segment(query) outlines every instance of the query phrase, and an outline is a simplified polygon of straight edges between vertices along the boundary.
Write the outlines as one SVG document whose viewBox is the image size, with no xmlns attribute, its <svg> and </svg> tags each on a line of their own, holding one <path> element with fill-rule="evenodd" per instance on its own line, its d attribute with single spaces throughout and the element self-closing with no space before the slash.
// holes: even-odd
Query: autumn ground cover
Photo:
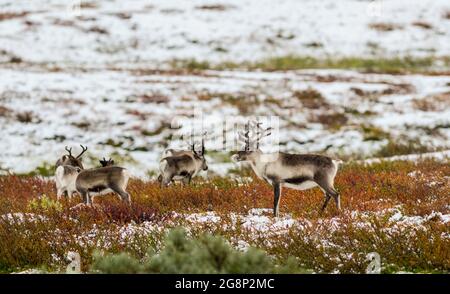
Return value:
<svg viewBox="0 0 450 294">
<path fill-rule="evenodd" d="M 269 186 L 246 172 L 235 178 L 219 177 L 207 180 L 196 180 L 193 185 L 186 187 L 176 185 L 162 190 L 155 182 L 133 179 L 128 186 L 134 203 L 129 208 L 112 195 L 95 198 L 93 207 L 74 206 L 82 200 L 77 197 L 57 203 L 53 179 L 36 176 L 21 176 L 9 175 L 0 177 L 0 271 L 15 272 L 30 269 L 39 269 L 52 272 L 65 271 L 67 251 L 75 251 L 81 255 L 82 271 L 90 271 L 94 255 L 98 256 L 107 253 L 126 253 L 139 261 L 145 259 L 149 251 L 158 252 L 163 249 L 167 232 L 172 228 L 183 227 L 193 239 L 205 233 L 223 237 L 233 248 L 246 252 L 251 246 L 263 250 L 278 267 L 294 260 L 297 267 L 316 272 L 337 273 L 364 273 L 368 264 L 367 255 L 373 251 L 381 256 L 382 272 L 388 273 L 401 271 L 416 272 L 448 272 L 450 268 L 450 166 L 447 161 L 422 160 L 418 162 L 399 161 L 374 163 L 370 165 L 352 163 L 343 165 L 336 178 L 336 185 L 341 193 L 343 210 L 339 213 L 332 202 L 323 214 L 318 213 L 324 197 L 319 189 L 304 191 L 284 189 L 280 207 L 280 217 L 274 219 L 271 214 L 273 195 Z"/>
</svg>

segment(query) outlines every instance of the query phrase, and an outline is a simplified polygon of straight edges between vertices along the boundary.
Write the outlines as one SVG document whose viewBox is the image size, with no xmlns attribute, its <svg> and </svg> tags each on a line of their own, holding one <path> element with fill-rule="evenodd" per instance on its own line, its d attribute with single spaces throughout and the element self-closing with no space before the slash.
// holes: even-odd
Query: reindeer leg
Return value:
<svg viewBox="0 0 450 294">
<path fill-rule="evenodd" d="M 329 201 L 331 197 L 333 197 L 335 201 L 338 208 L 339 209 L 340 209 L 340 205 L 339 194 L 333 187 L 332 181 L 330 181 L 328 177 L 325 175 L 319 175 L 315 177 L 315 181 L 319 186 L 321 188 L 325 195 L 325 200 L 323 205 L 322 206 L 320 213 L 324 213 L 323 212 L 327 206 Z"/>
<path fill-rule="evenodd" d="M 57 200 L 59 201 L 60 200 L 62 195 L 63 195 L 64 191 L 61 189 L 57 189 Z"/>
<path fill-rule="evenodd" d="M 84 204 L 89 205 L 91 205 L 91 196 L 89 195 L 89 191 L 87 190 L 83 190 L 79 192 L 81 193 L 83 200 Z"/>
<path fill-rule="evenodd" d="M 190 185 L 192 177 L 192 175 L 188 175 L 184 178 L 183 179 L 183 184 L 184 186 L 189 185 Z"/>
<path fill-rule="evenodd" d="M 281 194 L 281 184 L 279 183 L 273 183 L 274 191 L 274 207 L 273 209 L 274 217 L 278 217 L 279 213 L 279 205 Z"/>
<path fill-rule="evenodd" d="M 112 190 L 121 197 L 122 201 L 126 202 L 129 205 L 131 205 L 131 198 L 129 194 L 122 188 L 117 185 L 111 185 L 110 188 Z"/>
<path fill-rule="evenodd" d="M 330 194 L 329 194 L 325 192 L 325 200 L 320 212 L 321 213 L 323 212 L 328 204 L 329 201 L 331 197 Z"/>
<path fill-rule="evenodd" d="M 86 193 L 86 204 L 88 205 L 92 205 L 92 200 L 90 195 L 88 191 Z"/>
<path fill-rule="evenodd" d="M 340 195 L 333 187 L 332 191 L 334 192 L 330 195 L 332 195 L 336 204 L 337 209 L 340 210 L 341 210 L 340 199 Z"/>
</svg>

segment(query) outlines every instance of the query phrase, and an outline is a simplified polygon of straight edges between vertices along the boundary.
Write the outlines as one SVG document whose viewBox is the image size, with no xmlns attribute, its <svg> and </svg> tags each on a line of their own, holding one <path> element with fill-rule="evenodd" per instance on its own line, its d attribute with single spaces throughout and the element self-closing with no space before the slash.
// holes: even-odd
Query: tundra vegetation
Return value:
<svg viewBox="0 0 450 294">
<path fill-rule="evenodd" d="M 388 161 L 365 165 L 356 163 L 343 165 L 334 182 L 342 196 L 340 213 L 333 205 L 319 215 L 323 194 L 319 189 L 300 191 L 285 189 L 280 204 L 280 218 L 272 218 L 273 191 L 270 186 L 252 175 L 248 178 L 217 177 L 208 180 L 194 179 L 190 186 L 172 185 L 161 190 L 157 182 L 130 179 L 128 189 L 133 198 L 131 205 L 122 202 L 113 194 L 95 198 L 93 207 L 73 207 L 82 200 L 79 196 L 57 202 L 54 182 L 45 177 L 8 175 L 0 177 L 0 268 L 2 272 L 15 272 L 33 269 L 54 272 L 64 271 L 67 265 L 66 256 L 69 251 L 76 251 L 81 255 L 82 271 L 123 272 L 172 272 L 178 261 L 168 255 L 171 251 L 183 256 L 200 254 L 199 258 L 205 260 L 205 267 L 194 270 L 196 258 L 188 258 L 179 271 L 186 272 L 236 272 L 232 265 L 235 258 L 243 258 L 249 272 L 297 272 L 307 270 L 317 272 L 363 273 L 368 265 L 367 254 L 375 251 L 381 255 L 382 272 L 389 273 L 401 271 L 416 272 L 448 272 L 450 268 L 450 232 L 449 219 L 450 187 L 449 182 L 450 166 L 448 160 L 423 160 L 418 162 Z M 210 259 L 221 255 L 228 265 L 214 265 Z M 167 239 L 168 231 L 178 227 L 185 227 L 185 233 L 175 232 Z M 111 268 L 111 264 L 126 260 L 123 267 Z M 202 248 L 213 248 L 213 252 L 201 254 Z"/>
</svg>

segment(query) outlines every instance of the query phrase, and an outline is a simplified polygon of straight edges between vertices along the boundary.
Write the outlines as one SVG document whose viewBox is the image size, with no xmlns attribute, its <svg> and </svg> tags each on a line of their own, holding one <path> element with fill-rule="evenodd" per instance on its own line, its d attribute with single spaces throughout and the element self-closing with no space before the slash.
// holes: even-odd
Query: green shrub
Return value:
<svg viewBox="0 0 450 294">
<path fill-rule="evenodd" d="M 249 248 L 245 253 L 232 248 L 222 237 L 203 234 L 196 238 L 189 238 L 183 229 L 175 229 L 170 232 L 165 241 L 165 246 L 159 254 L 150 251 L 148 257 L 142 262 L 124 253 L 106 255 L 104 256 L 96 253 L 92 267 L 93 272 L 110 273 L 163 273 L 208 274 L 219 273 L 223 274 L 228 273 L 232 274 L 243 273 L 295 273 L 300 272 L 293 259 L 288 259 L 284 265 L 276 265 L 272 259 L 263 251 L 255 248 Z"/>
<path fill-rule="evenodd" d="M 61 203 L 56 200 L 51 198 L 44 194 L 42 196 L 33 199 L 29 202 L 28 207 L 31 211 L 38 210 L 51 210 L 62 211 L 63 208 Z"/>
</svg>

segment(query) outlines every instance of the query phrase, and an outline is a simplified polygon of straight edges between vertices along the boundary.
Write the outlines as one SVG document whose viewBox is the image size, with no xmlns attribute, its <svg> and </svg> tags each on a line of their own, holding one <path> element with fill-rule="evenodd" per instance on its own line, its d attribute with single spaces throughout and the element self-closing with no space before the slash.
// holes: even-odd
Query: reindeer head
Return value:
<svg viewBox="0 0 450 294">
<path fill-rule="evenodd" d="M 239 140 L 245 144 L 244 150 L 238 152 L 232 156 L 232 160 L 237 161 L 247 161 L 252 160 L 253 156 L 257 153 L 262 153 L 259 149 L 260 144 L 260 140 L 265 137 L 270 135 L 272 129 L 273 128 L 269 127 L 265 129 L 261 128 L 262 123 L 254 121 L 248 121 L 245 127 L 245 132 L 239 132 Z"/>
<path fill-rule="evenodd" d="M 104 159 L 100 160 L 99 161 L 102 166 L 103 167 L 112 166 L 116 163 L 113 162 L 115 161 L 110 158 L 107 160 L 103 157 L 103 158 Z"/>
<path fill-rule="evenodd" d="M 77 167 L 84 169 L 81 156 L 86 152 L 88 148 L 83 146 L 84 145 L 80 145 L 82 149 L 81 153 L 76 156 L 76 157 L 72 155 L 71 150 L 72 152 L 72 148 L 65 147 L 65 150 L 69 153 L 66 155 L 64 155 L 57 161 L 56 166 L 57 167 L 61 165 L 67 165 Z"/>
</svg>

